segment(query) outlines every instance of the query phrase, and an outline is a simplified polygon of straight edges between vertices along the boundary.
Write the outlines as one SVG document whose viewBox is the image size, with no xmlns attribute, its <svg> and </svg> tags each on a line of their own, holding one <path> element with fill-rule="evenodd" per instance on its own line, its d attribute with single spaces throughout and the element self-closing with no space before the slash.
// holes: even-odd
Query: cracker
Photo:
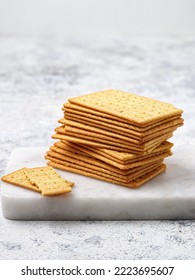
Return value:
<svg viewBox="0 0 195 280">
<path fill-rule="evenodd" d="M 48 161 L 48 165 L 59 169 L 71 172 L 90 177 L 101 180 L 106 181 L 111 183 L 128 187 L 132 188 L 136 188 L 140 186 L 156 176 L 165 171 L 166 167 L 166 165 L 164 164 L 152 171 L 126 184 L 127 183 L 122 183 L 116 180 L 108 178 L 101 176 L 98 175 L 88 171 L 88 172 L 83 171 L 77 168 L 72 168 L 64 166 L 64 165 L 53 162 L 50 161 L 49 163 Z"/>
<path fill-rule="evenodd" d="M 81 115 L 87 116 L 90 120 L 93 119 L 99 119 L 101 123 L 102 122 L 107 122 L 109 123 L 118 125 L 118 121 L 120 124 L 120 126 L 135 130 L 139 132 L 144 132 L 154 127 L 155 126 L 163 124 L 163 123 L 171 121 L 177 119 L 181 117 L 181 114 L 157 121 L 148 125 L 145 127 L 141 127 L 136 125 L 135 123 L 131 124 L 126 120 L 122 119 L 118 117 L 94 110 L 85 107 L 70 103 L 65 103 L 64 106 L 63 110 L 65 111 L 65 115 L 68 113 L 72 113 L 72 114 L 77 116 L 78 113 L 80 118 Z"/>
<path fill-rule="evenodd" d="M 90 125 L 81 124 L 81 123 L 73 121 L 67 120 L 65 118 L 65 126 L 60 126 L 65 128 L 68 132 L 67 128 L 71 127 L 72 128 L 78 128 L 84 130 L 82 131 L 87 131 L 101 134 L 102 135 L 106 135 L 110 137 L 114 137 L 123 140 L 121 141 L 129 142 L 130 137 L 133 138 L 129 133 L 125 135 L 118 134 L 118 132 L 117 131 L 113 132 L 105 130 L 106 129 L 101 129 L 94 127 Z M 140 141 L 134 138 L 132 141 L 132 142 L 137 143 L 141 143 Z M 127 136 L 128 135 L 130 136 Z"/>
<path fill-rule="evenodd" d="M 59 157 L 46 155 L 45 158 L 53 162 L 61 164 L 67 167 L 73 168 L 77 168 L 84 171 L 88 172 L 89 171 L 101 176 L 102 175 L 109 178 L 114 178 L 119 181 L 124 182 L 128 182 L 144 174 L 149 172 L 151 170 L 162 164 L 162 161 L 158 161 L 148 165 L 142 166 L 144 167 L 135 168 L 131 169 L 128 174 L 119 174 L 109 170 L 111 169 L 109 167 L 105 168 L 94 165 L 87 164 L 86 162 L 79 161 L 75 159 L 71 159 L 71 161 L 67 160 L 63 160 L 63 157 L 57 158 Z"/>
<path fill-rule="evenodd" d="M 46 195 L 48 196 L 61 194 L 66 193 L 71 191 L 74 184 L 74 183 L 66 180 L 59 175 L 52 167 L 46 166 L 45 167 L 27 168 L 23 168 L 2 177 L 2 181 L 18 186 L 31 190 L 41 193 L 42 195 Z"/>
<path fill-rule="evenodd" d="M 157 131 L 151 134 L 138 139 L 134 138 L 136 136 L 132 135 L 129 131 L 126 135 L 119 134 L 121 132 L 116 129 L 114 132 L 105 130 L 105 128 L 103 129 L 97 128 L 90 125 L 81 124 L 81 123 L 73 121 L 67 120 L 65 118 L 65 126 L 61 126 L 56 128 L 55 131 L 60 133 L 64 133 L 64 130 L 69 131 L 75 131 L 72 129 L 80 129 L 80 133 L 83 134 L 90 133 L 91 136 L 93 132 L 96 137 L 98 133 L 98 135 L 100 135 L 106 139 L 105 136 L 113 137 L 117 139 L 120 139 L 121 143 L 125 143 L 130 142 L 138 144 L 151 140 L 159 136 L 167 133 L 171 133 L 177 129 L 178 127 L 182 125 L 183 124 L 180 124 L 173 126 L 162 129 L 164 130 Z"/>
<path fill-rule="evenodd" d="M 67 119 L 88 125 L 89 123 L 94 126 L 98 128 L 103 128 L 112 131 L 118 130 L 122 135 L 122 133 L 126 135 L 127 133 L 131 133 L 133 135 L 138 137 L 142 137 L 155 132 L 161 130 L 165 128 L 179 124 L 183 125 L 183 119 L 180 117 L 174 117 L 167 121 L 168 120 L 161 121 L 160 123 L 156 123 L 147 127 L 147 131 L 146 129 L 139 129 L 139 130 L 134 126 L 114 120 L 111 120 L 108 118 L 99 117 L 94 115 L 83 113 L 81 115 L 76 112 L 71 113 L 67 110 L 65 113 L 65 118 L 60 119 L 59 122 L 64 124 L 64 120 Z"/>
<path fill-rule="evenodd" d="M 72 115 L 68 114 L 63 118 L 59 119 L 58 122 L 62 124 L 68 124 L 67 120 L 68 121 L 72 121 L 80 124 L 89 126 L 94 128 L 101 129 L 112 132 L 119 133 L 119 134 L 124 136 L 131 135 L 131 137 L 139 140 L 144 138 L 150 135 L 161 131 L 165 129 L 174 128 L 172 127 L 178 126 L 178 127 L 183 125 L 183 119 L 181 118 L 170 121 L 163 124 L 158 125 L 144 132 L 139 132 L 132 129 L 122 127 L 119 122 L 117 125 L 115 124 L 106 123 L 105 121 L 100 121 L 86 117 L 87 118 L 81 117 L 81 118 L 76 115 Z"/>
<path fill-rule="evenodd" d="M 77 157 L 78 154 L 82 156 L 89 156 L 87 157 L 91 158 L 91 156 L 86 154 L 86 153 L 81 151 L 81 150 L 76 149 L 72 149 L 72 147 L 62 143 L 62 142 L 56 142 L 55 144 L 54 142 L 54 146 L 52 146 L 51 145 L 50 150 L 60 152 L 60 150 L 62 154 L 66 154 L 67 150 L 68 152 L 72 152 L 70 153 L 75 157 Z M 56 143 L 61 143 L 63 146 L 64 144 L 63 148 L 58 146 L 58 144 Z"/>
<path fill-rule="evenodd" d="M 81 106 L 89 108 L 93 110 L 106 113 L 112 116 L 116 116 L 121 119 L 125 119 L 130 123 L 134 123 L 138 126 L 146 126 L 152 123 L 174 116 L 180 115 L 183 111 L 177 108 L 170 104 L 152 99 L 121 91 L 117 90 L 106 90 L 99 92 L 93 93 L 69 99 L 69 102 Z"/>
<path fill-rule="evenodd" d="M 66 142 L 73 143 L 80 145 L 85 146 L 92 148 L 94 148 L 94 147 L 102 150 L 103 149 L 109 150 L 117 153 L 124 153 L 133 154 L 137 156 L 147 155 L 148 154 L 152 152 L 155 148 L 159 146 L 162 142 L 153 143 L 153 146 L 144 151 L 136 150 L 135 147 L 130 148 L 130 147 L 127 149 L 121 147 L 108 145 L 99 144 L 99 143 L 91 141 L 79 139 L 78 142 L 76 138 L 67 136 L 65 137 L 63 137 L 62 141 L 60 138 L 61 134 L 58 134 L 60 135 L 52 138 L 60 139 L 62 143 L 66 143 L 64 144 L 68 143 Z M 163 142 L 166 140 L 165 138 Z"/>
<path fill-rule="evenodd" d="M 129 143 L 122 141 L 121 140 L 96 134 L 89 132 L 85 132 L 75 128 L 71 129 L 65 130 L 65 132 L 59 134 L 64 135 L 74 137 L 78 139 L 84 139 L 93 143 L 101 143 L 107 145 L 109 145 L 121 148 L 129 149 L 133 149 L 138 151 L 142 151 L 144 148 L 144 147 L 135 143 L 133 143 L 129 142 Z"/>
<path fill-rule="evenodd" d="M 93 150 L 86 149 L 86 147 L 77 146 L 76 148 L 74 146 L 71 142 L 70 147 L 72 146 L 74 148 L 71 150 L 75 151 L 75 149 L 83 152 L 85 151 L 88 156 L 91 156 L 102 161 L 122 170 L 128 170 L 129 168 L 133 168 L 139 166 L 141 166 L 163 159 L 172 155 L 172 153 L 170 150 L 166 150 L 161 152 L 159 152 L 136 158 L 133 160 L 125 162 L 118 162 L 113 158 L 105 156 L 102 156 L 102 155 L 92 151 Z M 64 146 L 62 150 L 61 148 L 61 152 L 62 152 L 64 148 Z"/>
<path fill-rule="evenodd" d="M 119 146 L 120 147 L 113 146 L 92 141 L 83 139 L 81 138 L 72 137 L 70 136 L 57 133 L 57 134 L 52 135 L 52 138 L 62 140 L 69 141 L 75 143 L 79 143 L 81 144 L 88 145 L 101 148 L 111 149 L 119 151 L 127 152 L 131 152 L 137 154 L 142 154 L 142 151 L 137 151 L 133 149 L 128 148 L 130 149 L 123 148 Z"/>
<path fill-rule="evenodd" d="M 108 142 L 102 141 L 102 140 L 99 142 L 94 141 L 94 139 L 85 139 L 85 137 L 79 138 L 75 137 L 75 134 L 70 134 L 68 135 L 64 135 L 64 137 L 63 138 L 58 136 L 57 139 L 63 139 L 67 141 L 71 141 L 71 142 L 80 144 L 89 145 L 91 146 L 103 148 L 109 149 L 113 150 L 112 149 L 119 151 L 130 152 L 137 154 L 141 154 L 143 153 L 142 150 L 134 147 L 128 147 L 118 144 L 120 143 L 115 143 L 115 145 L 112 145 Z M 60 135 L 62 135 L 61 133 Z"/>
<path fill-rule="evenodd" d="M 72 188 L 71 188 L 74 184 L 75 183 L 66 180 L 59 175 L 54 169 L 47 166 L 46 167 L 42 167 L 25 169 L 24 171 L 26 175 L 32 183 L 34 183 L 41 191 L 42 195 L 52 196 L 66 193 L 71 192 Z"/>
<path fill-rule="evenodd" d="M 126 164 L 136 162 L 140 160 L 146 159 L 151 157 L 153 156 L 160 155 L 163 153 L 168 153 L 169 155 L 173 155 L 169 147 L 169 149 L 159 150 L 158 152 L 158 148 L 159 146 L 149 153 L 147 153 L 143 155 L 137 155 L 128 153 L 124 153 L 110 150 L 106 149 L 94 149 L 93 147 L 87 146 L 87 147 L 82 145 L 82 146 L 79 145 L 78 149 L 83 151 L 88 152 L 89 155 L 98 155 L 102 156 L 103 158 L 107 158 L 111 160 L 122 164 Z M 84 150 L 87 149 L 87 151 Z M 71 145 L 72 147 L 72 142 Z"/>
<path fill-rule="evenodd" d="M 74 186 L 74 183 L 63 178 L 62 178 L 60 174 L 58 173 L 52 168 L 48 166 L 43 166 L 45 167 L 26 168 L 24 171 L 26 175 L 29 179 L 31 183 L 35 184 L 36 181 L 40 180 L 45 180 L 45 178 L 58 179 L 62 180 L 65 184 L 66 183 L 71 186 L 70 187 Z"/>
<path fill-rule="evenodd" d="M 86 154 L 87 150 L 89 150 L 93 152 L 117 161 L 122 163 L 129 162 L 149 156 L 150 156 L 164 152 L 170 152 L 170 148 L 174 145 L 172 143 L 168 142 L 167 141 L 162 143 L 157 147 L 154 149 L 149 153 L 145 153 L 141 155 L 129 153 L 115 151 L 113 150 L 99 148 L 81 144 L 74 143 L 69 141 L 62 141 L 54 143 L 54 146 L 64 149 L 68 147 L 72 148 L 72 152 L 74 152 L 78 153 L 78 151 L 82 152 Z"/>
<path fill-rule="evenodd" d="M 170 132 L 161 134 L 143 143 L 136 143 L 131 139 L 129 137 L 130 141 L 129 142 L 116 138 L 109 136 L 104 135 L 99 133 L 95 133 L 90 131 L 86 131 L 78 128 L 66 126 L 65 127 L 57 127 L 55 130 L 58 134 L 76 137 L 76 138 L 80 138 L 106 144 L 110 144 L 116 146 L 127 148 L 133 148 L 136 150 L 143 150 L 148 147 L 153 146 L 153 143 L 159 142 L 159 140 L 163 139 L 167 139 L 167 136 L 172 136 L 172 131 Z"/>
<path fill-rule="evenodd" d="M 95 149 L 95 152 L 97 152 L 104 156 L 108 156 L 112 159 L 117 160 L 120 162 L 124 163 L 131 162 L 137 160 L 141 158 L 150 156 L 154 153 L 169 152 L 171 147 L 173 146 L 173 144 L 167 141 L 164 142 L 157 146 L 151 151 L 150 152 L 146 152 L 142 155 L 138 155 L 130 153 L 114 151 L 115 150 L 103 149 L 97 149 L 93 147 L 89 146 L 84 146 L 88 149 L 93 150 Z M 68 142 L 69 144 L 71 143 L 69 142 Z"/>
<path fill-rule="evenodd" d="M 112 166 L 116 169 L 111 169 L 114 171 L 112 172 L 124 173 L 122 174 L 128 173 L 128 170 L 132 169 L 130 168 L 141 167 L 151 164 L 155 162 L 163 159 L 172 155 L 171 151 L 169 151 L 162 153 L 156 154 L 152 156 L 144 157 L 132 162 L 123 164 L 119 163 L 114 160 L 110 159 L 106 157 L 101 156 L 96 153 L 91 152 L 93 151 L 88 151 L 88 155 L 94 156 L 92 157 L 97 160 L 96 164 L 103 167 L 102 161 L 104 164 L 104 168 L 109 168 L 110 170 L 110 166 Z M 66 151 L 64 153 L 62 149 L 57 151 L 64 155 L 65 155 Z M 88 162 L 92 161 L 91 159 L 87 157 L 84 161 Z M 95 161 L 96 160 L 93 160 L 93 165 Z M 77 155 L 77 157 L 81 158 L 81 157 Z M 118 171 L 115 170 L 117 169 L 118 170 Z M 100 162 L 101 164 L 98 163 Z"/>
<path fill-rule="evenodd" d="M 84 156 L 77 154 L 75 157 L 75 154 L 68 151 L 67 150 L 65 151 L 61 149 L 55 149 L 57 148 L 53 146 L 51 150 L 47 152 L 47 156 L 48 156 L 67 162 L 83 166 L 87 168 L 88 169 L 105 170 L 103 171 L 111 175 L 116 172 L 118 175 L 125 176 L 130 174 L 135 171 L 143 169 L 148 168 L 152 165 L 157 164 L 155 163 L 161 161 L 165 158 L 163 157 L 162 157 L 156 160 L 154 160 L 146 164 L 144 162 L 137 167 L 132 166 L 128 169 L 124 170 L 121 170 L 118 168 L 113 167 L 113 165 L 108 164 L 96 158 L 89 158 L 88 156 Z"/>
<path fill-rule="evenodd" d="M 139 155 L 128 153 L 119 152 L 111 150 L 105 149 L 97 149 L 91 146 L 89 146 L 79 145 L 78 150 L 80 147 L 85 148 L 97 154 L 99 154 L 103 156 L 104 157 L 110 158 L 110 159 L 118 162 L 123 164 L 130 163 L 131 163 L 140 159 L 142 159 L 147 158 L 151 156 L 160 154 L 164 152 L 167 152 L 171 154 L 170 148 L 166 148 L 165 146 L 165 149 L 159 150 L 158 149 L 163 143 L 159 146 L 158 146 L 149 153 L 144 153 L 143 155 Z M 68 142 L 68 144 L 72 146 L 72 144 L 78 145 L 78 144 Z"/>
<path fill-rule="evenodd" d="M 57 133 L 60 135 L 65 137 L 57 138 L 66 140 L 66 137 L 69 136 L 73 138 L 77 139 L 77 143 L 83 143 L 83 140 L 90 141 L 92 146 L 99 146 L 94 144 L 97 143 L 101 143 L 104 145 L 110 145 L 110 148 L 113 149 L 118 150 L 118 147 L 121 148 L 128 150 L 140 151 L 143 152 L 150 148 L 152 148 L 155 144 L 159 144 L 170 138 L 173 135 L 169 133 L 161 135 L 144 143 L 137 145 L 139 144 L 131 143 L 125 143 L 121 141 L 116 140 L 113 138 L 104 137 L 101 135 L 96 134 L 89 132 L 82 132 L 84 133 L 83 135 L 81 130 L 74 128 L 76 129 L 72 130 L 73 132 L 68 131 L 64 131 L 64 133 Z M 117 148 L 112 148 L 115 147 Z"/>
<path fill-rule="evenodd" d="M 173 145 L 171 142 L 166 141 L 162 143 L 158 146 L 150 153 L 146 153 L 143 155 L 138 155 L 129 153 L 119 152 L 112 150 L 105 149 L 93 147 L 91 146 L 77 144 L 72 142 L 67 141 L 63 143 L 62 142 L 58 142 L 54 143 L 55 146 L 60 148 L 63 149 L 68 146 L 73 147 L 74 150 L 84 151 L 82 152 L 87 153 L 90 151 L 95 153 L 93 154 L 98 154 L 104 157 L 107 157 L 111 159 L 111 160 L 118 161 L 118 162 L 123 164 L 127 162 L 131 162 L 141 158 L 143 159 L 143 158 L 157 154 L 163 152 L 170 152 L 170 150 Z"/>
<path fill-rule="evenodd" d="M 88 135 L 91 137 L 101 137 L 101 139 L 109 140 L 113 141 L 113 138 L 115 142 L 127 144 L 130 142 L 131 143 L 139 144 L 142 142 L 138 140 L 128 137 L 127 137 L 110 132 L 106 132 L 100 130 L 100 132 L 92 132 L 94 131 L 92 127 L 92 130 L 86 130 L 82 128 L 82 124 L 79 129 L 79 124 L 76 128 L 76 126 L 72 126 L 66 125 L 65 126 L 61 126 L 56 128 L 55 131 L 59 133 L 65 134 L 70 133 L 78 133 L 79 135 L 83 135 L 87 136 Z"/>
<path fill-rule="evenodd" d="M 95 158 L 90 157 L 89 158 L 87 154 L 86 156 L 80 154 L 76 154 L 69 149 L 67 148 L 66 150 L 58 148 L 54 146 L 52 147 L 50 147 L 50 151 L 47 152 L 47 155 L 59 159 L 72 163 L 80 164 L 82 163 L 86 165 L 86 167 L 90 168 L 95 166 L 103 168 L 108 168 L 111 173 L 114 172 L 120 174 L 124 174 L 125 176 L 125 172 L 120 171 L 120 169 L 116 168 L 111 165 L 109 165 Z"/>
<path fill-rule="evenodd" d="M 31 190 L 35 191 L 40 193 L 41 191 L 36 185 L 32 184 L 28 178 L 27 177 L 25 173 L 25 170 L 28 168 L 23 168 L 21 169 L 20 169 L 4 176 L 1 179 L 2 181 L 18 186 Z"/>
</svg>

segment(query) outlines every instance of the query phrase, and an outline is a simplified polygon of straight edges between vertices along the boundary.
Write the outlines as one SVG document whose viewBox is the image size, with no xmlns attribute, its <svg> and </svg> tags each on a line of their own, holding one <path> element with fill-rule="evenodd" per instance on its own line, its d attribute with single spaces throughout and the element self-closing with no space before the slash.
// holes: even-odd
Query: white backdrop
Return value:
<svg viewBox="0 0 195 280">
<path fill-rule="evenodd" d="M 195 35 L 195 0 L 0 0 L 0 35 L 20 35 L 18 36 L 33 35 L 60 36 L 68 38 L 78 38 L 91 39 L 108 38 L 124 36 L 191 36 Z"/>
</svg>

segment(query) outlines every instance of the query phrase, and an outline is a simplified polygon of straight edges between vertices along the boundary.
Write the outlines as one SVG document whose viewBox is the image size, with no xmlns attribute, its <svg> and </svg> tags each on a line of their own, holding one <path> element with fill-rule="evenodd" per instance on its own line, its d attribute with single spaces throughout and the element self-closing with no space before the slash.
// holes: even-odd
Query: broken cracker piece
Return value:
<svg viewBox="0 0 195 280">
<path fill-rule="evenodd" d="M 71 188 L 74 184 L 74 183 L 64 179 L 52 168 L 48 166 L 44 166 L 46 167 L 29 168 L 25 170 L 25 173 L 29 180 L 33 183 L 41 190 L 43 196 L 44 195 L 56 195 L 63 194 L 69 192 L 71 192 L 72 188 Z"/>
<path fill-rule="evenodd" d="M 26 176 L 25 171 L 28 168 L 23 168 L 21 169 L 20 169 L 4 176 L 1 179 L 2 181 L 18 186 L 31 190 L 35 191 L 40 193 L 41 191 L 36 185 L 32 184 Z"/>
<path fill-rule="evenodd" d="M 2 177 L 2 181 L 18 186 L 31 190 L 41 193 L 42 195 L 46 195 L 49 196 L 63 194 L 71 191 L 74 184 L 74 183 L 67 180 L 66 180 L 51 167 L 47 166 L 43 167 L 29 168 L 23 168 L 19 170 L 13 172 Z"/>
</svg>

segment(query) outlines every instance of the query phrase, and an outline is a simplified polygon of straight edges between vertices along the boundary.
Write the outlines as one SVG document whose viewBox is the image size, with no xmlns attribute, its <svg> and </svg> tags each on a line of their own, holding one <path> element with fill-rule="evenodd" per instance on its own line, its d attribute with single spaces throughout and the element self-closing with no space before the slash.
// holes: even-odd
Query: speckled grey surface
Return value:
<svg viewBox="0 0 195 280">
<path fill-rule="evenodd" d="M 3 174 L 11 151 L 16 147 L 29 146 L 46 146 L 52 143 L 50 137 L 54 128 L 57 124 L 56 120 L 61 117 L 60 107 L 69 97 L 88 92 L 109 88 L 121 89 L 172 103 L 184 110 L 185 126 L 178 129 L 173 139 L 176 145 L 184 143 L 194 142 L 195 132 L 194 118 L 195 114 L 195 66 L 193 62 L 195 55 L 195 39 L 124 39 L 107 42 L 67 42 L 58 39 L 14 38 L 0 38 L 0 104 L 1 112 L 0 125 L 1 131 L 0 146 L 1 150 L 0 161 L 1 175 Z M 0 211 L 0 259 L 195 259 L 195 221 L 139 221 L 95 222 L 28 222 L 5 220 Z"/>
</svg>

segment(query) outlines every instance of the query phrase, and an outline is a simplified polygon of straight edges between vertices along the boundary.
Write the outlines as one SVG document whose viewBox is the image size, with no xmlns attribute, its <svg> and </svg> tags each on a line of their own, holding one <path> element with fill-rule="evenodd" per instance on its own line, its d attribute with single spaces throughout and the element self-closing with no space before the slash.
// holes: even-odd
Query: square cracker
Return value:
<svg viewBox="0 0 195 280">
<path fill-rule="evenodd" d="M 75 130 L 80 134 L 88 135 L 101 136 L 101 138 L 108 139 L 112 138 L 112 137 L 116 140 L 120 141 L 122 143 L 129 143 L 141 144 L 150 140 L 154 139 L 160 135 L 162 136 L 163 134 L 172 133 L 180 126 L 183 124 L 180 124 L 169 127 L 164 127 L 164 129 L 159 131 L 155 131 L 154 133 L 141 137 L 143 138 L 138 138 L 129 131 L 125 134 L 121 134 L 117 129 L 114 131 L 107 130 L 104 126 L 104 128 L 98 128 L 88 124 L 88 125 L 80 123 L 76 121 L 72 121 L 68 120 L 65 119 L 65 125 L 56 128 L 55 131 L 60 133 L 64 133 L 64 131 L 75 132 Z"/>
<path fill-rule="evenodd" d="M 71 172 L 86 176 L 101 180 L 106 181 L 111 183 L 128 187 L 132 188 L 136 188 L 140 186 L 153 178 L 166 170 L 166 165 L 164 164 L 152 171 L 132 181 L 127 183 L 122 183 L 114 179 L 107 178 L 102 175 L 101 176 L 93 173 L 89 171 L 87 172 L 81 170 L 77 168 L 73 168 L 67 167 L 61 164 L 56 163 L 51 161 L 49 161 L 48 164 L 49 166 Z"/>
<path fill-rule="evenodd" d="M 162 141 L 153 143 L 153 145 L 145 150 L 141 150 L 134 147 L 132 147 L 124 148 L 120 146 L 116 146 L 108 145 L 101 143 L 83 139 L 69 136 L 68 135 L 56 134 L 57 135 L 53 135 L 52 138 L 59 139 L 63 142 L 65 143 L 70 142 L 84 146 L 90 147 L 93 148 L 101 148 L 108 150 L 118 153 L 127 153 L 132 155 L 133 154 L 139 156 L 148 154 L 151 152 L 164 141 L 171 137 L 171 136 L 165 138 L 167 139 L 162 139 Z"/>
<path fill-rule="evenodd" d="M 152 163 L 159 160 L 163 160 L 166 157 L 168 157 L 172 155 L 172 153 L 169 149 L 150 154 L 145 156 L 139 157 L 138 158 L 131 161 L 124 162 L 120 162 L 116 161 L 116 159 L 100 154 L 89 149 L 86 149 L 86 147 L 76 145 L 72 144 L 68 145 L 62 143 L 56 144 L 56 142 L 54 147 L 58 149 L 57 151 L 63 155 L 66 155 L 71 153 L 73 158 L 73 156 L 77 158 L 79 153 L 80 151 L 86 153 L 87 157 L 87 159 L 85 155 L 85 161 L 89 162 L 92 159 L 88 157 L 90 156 L 100 161 L 105 163 L 118 169 L 118 172 L 122 173 L 122 171 L 126 173 L 128 171 L 125 171 L 135 167 L 144 166 L 144 165 Z M 51 147 L 51 150 L 56 151 L 55 149 Z M 78 154 L 75 154 L 76 151 Z M 116 172 L 115 170 L 112 171 Z M 69 152 L 66 151 L 68 150 Z"/>
<path fill-rule="evenodd" d="M 67 163 L 80 165 L 88 170 L 92 169 L 101 171 L 102 170 L 106 173 L 111 175 L 116 174 L 122 176 L 127 176 L 133 172 L 139 170 L 147 168 L 155 164 L 160 161 L 164 161 L 163 160 L 165 156 L 163 154 L 160 158 L 154 159 L 148 162 L 142 162 L 137 166 L 129 166 L 131 167 L 125 169 L 121 169 L 117 168 L 112 165 L 98 159 L 94 157 L 94 158 L 89 157 L 78 154 L 76 155 L 73 153 L 66 151 L 64 151 L 54 146 L 49 149 L 51 150 L 47 152 L 46 156 L 49 156 L 56 159 L 63 161 L 67 164 Z"/>
<path fill-rule="evenodd" d="M 124 152 L 120 152 L 112 150 L 106 149 L 101 149 L 97 148 L 96 150 L 99 154 L 100 153 L 105 156 L 109 156 L 112 159 L 124 164 L 127 163 L 133 162 L 141 159 L 149 157 L 155 154 L 155 153 L 159 154 L 165 152 L 171 152 L 170 150 L 173 145 L 171 142 L 165 141 L 164 142 L 159 145 L 158 145 L 153 149 L 150 151 L 146 152 L 142 155 L 138 155 L 130 153 Z M 94 148 L 90 146 L 87 146 L 86 148 L 91 150 L 93 149 L 94 151 Z M 82 146 L 84 147 L 83 144 Z M 68 143 L 70 143 L 69 141 Z"/>
<path fill-rule="evenodd" d="M 25 170 L 28 168 L 23 168 L 21 169 L 20 169 L 4 176 L 1 179 L 2 181 L 18 186 L 31 190 L 35 191 L 40 193 L 41 191 L 36 185 L 32 184 L 28 178 L 27 177 L 25 173 Z"/>
<path fill-rule="evenodd" d="M 70 121 L 78 123 L 83 126 L 84 125 L 89 126 L 91 129 L 93 126 L 93 130 L 96 129 L 102 129 L 106 131 L 117 133 L 124 136 L 131 135 L 131 137 L 139 140 L 143 140 L 150 136 L 156 134 L 154 133 L 159 133 L 163 132 L 164 129 L 170 129 L 176 127 L 182 126 L 183 124 L 183 120 L 182 118 L 178 118 L 174 120 L 158 125 L 144 132 L 139 132 L 133 129 L 124 127 L 121 126 L 119 122 L 118 124 L 109 123 L 105 121 L 101 121 L 93 119 L 89 117 L 85 117 L 71 114 L 66 114 L 66 116 L 57 121 L 59 122 L 59 123 L 68 125 L 68 121 Z"/>
<path fill-rule="evenodd" d="M 19 170 L 13 172 L 2 177 L 2 181 L 18 186 L 31 190 L 41 193 L 43 195 L 54 195 L 61 194 L 72 191 L 71 187 L 75 184 L 62 178 L 52 167 L 46 166 L 45 167 L 29 168 L 23 168 Z"/>
<path fill-rule="evenodd" d="M 93 93 L 69 99 L 69 102 L 77 105 L 89 108 L 96 111 L 104 112 L 112 116 L 112 115 L 126 120 L 130 123 L 136 124 L 138 126 L 144 127 L 150 124 L 173 116 L 180 115 L 183 111 L 177 108 L 170 104 L 152 99 L 121 91 L 117 90 L 107 90 L 99 92 Z"/>
<path fill-rule="evenodd" d="M 96 129 L 92 127 L 88 127 L 81 125 L 78 122 L 78 125 L 71 125 L 69 122 L 69 124 L 55 128 L 57 129 L 54 130 L 58 133 L 66 134 L 67 133 L 77 133 L 83 135 L 88 135 L 92 137 L 99 137 L 99 135 L 102 139 L 113 140 L 113 139 L 117 142 L 126 144 L 130 143 L 141 144 L 141 141 L 134 138 L 129 137 L 103 130 L 99 129 Z"/>
<path fill-rule="evenodd" d="M 137 126 L 135 123 L 130 123 L 126 120 L 106 113 L 90 109 L 88 107 L 80 106 L 75 104 L 69 103 L 65 103 L 63 108 L 61 109 L 64 111 L 64 115 L 70 114 L 75 116 L 79 115 L 79 117 L 82 116 L 88 117 L 90 120 L 93 119 L 98 120 L 101 122 L 107 122 L 111 124 L 115 124 L 122 127 L 134 130 L 140 132 L 145 132 L 158 125 L 178 119 L 181 117 L 181 113 L 164 119 L 160 119 L 159 121 L 152 122 L 152 123 L 144 127 Z"/>
<path fill-rule="evenodd" d="M 162 125 L 167 125 L 168 127 L 168 124 L 178 120 L 183 121 L 182 117 L 181 119 L 181 114 L 169 118 L 163 119 L 158 122 L 153 123 L 146 127 L 139 127 L 134 124 L 129 124 L 131 123 L 124 122 L 119 118 L 115 119 L 111 119 L 109 116 L 105 116 L 105 113 L 102 117 L 101 115 L 102 113 L 97 111 L 93 111 L 91 110 L 93 113 L 89 113 L 84 111 L 80 111 L 79 109 L 82 108 L 82 110 L 89 110 L 89 109 L 80 106 L 76 106 L 79 108 L 76 110 L 70 109 L 69 108 L 65 108 L 64 114 L 64 118 L 74 120 L 79 119 L 79 123 L 81 121 L 87 121 L 87 124 L 92 123 L 94 123 L 100 125 L 100 124 L 108 126 L 109 125 L 115 129 L 118 129 L 123 130 L 127 129 L 133 133 L 139 135 L 145 135 L 151 131 L 153 129 Z M 68 105 L 75 106 L 74 104 L 67 103 L 70 104 Z M 96 114 L 98 113 L 99 115 Z"/>
<path fill-rule="evenodd" d="M 108 144 L 96 142 L 94 141 L 88 140 L 81 138 L 79 138 L 72 136 L 67 135 L 63 134 L 57 133 L 53 135 L 52 134 L 52 138 L 61 140 L 63 143 L 63 141 L 67 141 L 80 144 L 87 145 L 95 147 L 103 148 L 108 149 L 120 151 L 125 152 L 131 152 L 137 154 L 143 154 L 143 153 L 140 149 L 136 150 L 135 151 L 134 147 L 132 148 L 124 148 L 119 145 L 120 146 L 113 146 Z"/>
<path fill-rule="evenodd" d="M 72 142 L 99 147 L 102 148 L 107 148 L 112 150 L 128 152 L 128 151 L 137 154 L 142 154 L 148 150 L 152 149 L 159 145 L 163 142 L 171 137 L 173 135 L 170 133 L 164 134 L 157 137 L 142 144 L 128 143 L 126 144 L 119 141 L 115 141 L 115 139 L 105 139 L 99 135 L 95 137 L 90 135 L 91 134 L 84 135 L 83 133 L 82 135 L 75 132 L 68 132 L 64 131 L 64 133 L 58 133 L 54 135 L 52 135 L 52 138 L 63 140 L 66 140 Z"/>
<path fill-rule="evenodd" d="M 76 151 L 78 150 L 82 152 L 87 153 L 89 151 L 93 152 L 94 155 L 98 154 L 104 157 L 107 157 L 114 161 L 118 161 L 118 162 L 123 164 L 129 162 L 137 161 L 137 160 L 145 158 L 145 157 L 155 155 L 164 152 L 170 152 L 170 150 L 173 146 L 174 145 L 170 142 L 166 141 L 162 143 L 149 153 L 145 153 L 144 155 L 136 155 L 136 154 L 120 152 L 112 150 L 105 149 L 93 147 L 92 146 L 82 145 L 75 143 L 67 141 L 62 141 L 64 142 L 59 141 L 61 142 L 57 142 L 53 145 L 59 148 L 64 149 L 68 146 L 68 147 L 72 147 L 72 151 Z"/>
<path fill-rule="evenodd" d="M 34 183 L 41 191 L 42 195 L 46 195 L 49 196 L 62 194 L 66 193 L 71 192 L 72 188 L 71 187 L 75 184 L 72 182 L 68 181 L 63 178 L 52 168 L 48 166 L 44 167 L 32 168 L 27 169 L 24 171 L 26 175 L 32 183 Z"/>
<path fill-rule="evenodd" d="M 52 162 L 53 162 L 61 164 L 66 167 L 69 168 L 77 168 L 80 170 L 87 172 L 91 172 L 100 176 L 103 176 L 107 178 L 114 179 L 121 182 L 126 183 L 139 177 L 143 175 L 156 168 L 162 164 L 162 160 L 149 165 L 142 168 L 133 168 L 131 172 L 128 174 L 124 175 L 120 175 L 113 172 L 110 172 L 109 169 L 101 168 L 100 168 L 96 166 L 92 166 L 88 167 L 87 164 L 84 164 L 80 162 L 79 164 L 73 161 L 73 162 L 64 161 L 54 157 L 48 156 L 44 157 Z"/>
</svg>

